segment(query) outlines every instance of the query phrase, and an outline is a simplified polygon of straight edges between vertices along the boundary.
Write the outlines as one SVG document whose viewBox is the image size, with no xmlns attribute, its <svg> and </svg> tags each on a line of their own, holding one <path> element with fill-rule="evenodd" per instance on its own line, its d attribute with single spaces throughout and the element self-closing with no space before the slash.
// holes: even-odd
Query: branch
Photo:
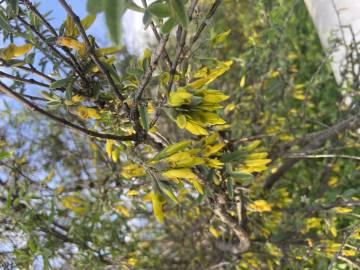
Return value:
<svg viewBox="0 0 360 270">
<path fill-rule="evenodd" d="M 336 261 L 341 254 L 348 240 L 352 235 L 353 234 L 360 228 L 360 223 L 359 223 L 353 227 L 350 232 L 346 235 L 345 236 L 341 245 L 339 249 L 334 255 L 333 260 L 332 258 L 331 262 L 328 267 L 327 270 L 331 270 L 333 267 Z"/>
<path fill-rule="evenodd" d="M 155 25 L 153 21 L 151 19 L 150 26 L 151 28 L 154 34 L 154 35 L 158 42 L 160 42 L 162 38 L 157 30 Z M 173 66 L 172 65 L 172 62 L 166 50 L 165 48 L 163 53 L 165 60 L 166 60 L 169 67 Z M 146 0 L 142 0 L 142 3 L 145 9 L 148 7 Z"/>
<path fill-rule="evenodd" d="M 196 42 L 199 38 L 201 34 L 205 28 L 208 24 L 208 22 L 215 13 L 220 4 L 221 4 L 222 0 L 216 0 L 211 8 L 209 12 L 203 21 L 200 25 L 197 31 L 191 40 L 191 44 L 197 43 Z"/>
<path fill-rule="evenodd" d="M 45 25 L 52 34 L 57 38 L 58 38 L 58 35 L 56 31 L 52 25 L 46 20 L 33 4 L 28 0 L 22 0 L 28 9 L 36 15 Z M 69 49 L 65 47 L 61 47 L 64 52 L 69 56 L 71 60 L 73 65 L 76 66 L 75 70 L 79 72 L 79 76 L 88 84 L 87 80 L 83 72 L 81 67 L 74 56 Z"/>
<path fill-rule="evenodd" d="M 90 57 L 100 70 L 105 76 L 111 87 L 116 96 L 121 100 L 125 100 L 125 98 L 119 91 L 114 81 L 109 72 L 103 64 L 96 55 L 94 48 L 91 44 L 83 27 L 80 18 L 76 15 L 72 9 L 67 3 L 65 0 L 59 0 L 60 3 L 66 11 L 71 17 L 79 31 L 84 41 L 87 51 L 88 52 Z"/>
<path fill-rule="evenodd" d="M 16 81 L 31 84 L 47 88 L 49 88 L 49 85 L 35 80 L 33 79 L 27 79 L 19 77 L 5 73 L 1 71 L 0 72 L 0 77 L 7 78 Z"/>
<path fill-rule="evenodd" d="M 60 51 L 47 41 L 47 39 L 40 33 L 39 33 L 35 27 L 27 22 L 19 15 L 18 14 L 18 19 L 26 26 L 44 43 L 59 57 L 70 66 L 74 68 L 74 69 L 81 78 L 86 82 L 87 82 L 87 80 L 85 76 L 82 72 L 80 68 L 61 53 Z"/>
<path fill-rule="evenodd" d="M 309 141 L 309 143 L 305 146 L 301 152 L 306 152 L 310 151 L 319 146 L 323 144 L 326 140 L 331 139 L 351 128 L 355 128 L 360 126 L 360 114 L 357 114 L 346 119 L 337 124 L 326 129 L 324 131 L 312 133 L 305 136 L 301 139 L 295 142 L 300 142 Z M 289 170 L 298 162 L 302 159 L 300 158 L 294 158 L 290 159 L 287 159 L 284 163 L 275 173 L 270 175 L 265 181 L 264 188 L 265 190 L 271 189 L 274 184 Z"/>
<path fill-rule="evenodd" d="M 136 137 L 134 135 L 122 136 L 111 134 L 105 134 L 90 130 L 74 124 L 64 119 L 54 115 L 42 109 L 29 101 L 19 94 L 10 89 L 10 88 L 1 82 L 0 83 L 0 91 L 4 92 L 7 95 L 13 98 L 19 102 L 27 108 L 33 111 L 39 112 L 41 114 L 67 127 L 73 131 L 82 134 L 98 138 L 115 140 L 120 141 L 134 141 Z"/>
<path fill-rule="evenodd" d="M 165 48 L 167 42 L 169 38 L 169 34 L 166 34 L 161 40 L 154 54 L 152 55 L 151 60 L 149 66 L 144 75 L 139 85 L 134 97 L 135 103 L 137 103 L 140 99 L 145 89 L 149 82 L 152 77 L 154 71 L 157 66 L 159 59 L 163 52 Z M 58 0 L 61 1 L 63 0 Z"/>
<path fill-rule="evenodd" d="M 300 153 L 292 155 L 285 157 L 287 158 L 304 159 L 310 159 L 327 158 L 341 158 L 348 159 L 359 160 L 360 162 L 360 157 L 358 156 L 345 155 L 329 154 L 311 155 L 307 155 L 303 153 Z"/>
</svg>

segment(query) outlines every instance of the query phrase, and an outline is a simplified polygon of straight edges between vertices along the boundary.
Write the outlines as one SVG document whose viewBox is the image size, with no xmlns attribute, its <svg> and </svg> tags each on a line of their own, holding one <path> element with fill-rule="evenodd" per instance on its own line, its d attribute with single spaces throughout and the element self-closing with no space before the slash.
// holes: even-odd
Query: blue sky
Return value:
<svg viewBox="0 0 360 270">
<path fill-rule="evenodd" d="M 52 11 L 51 18 L 52 18 L 51 22 L 56 28 L 59 27 L 66 18 L 66 14 L 64 10 L 57 0 L 41 0 L 37 2 L 41 3 L 40 4 L 39 8 L 42 13 L 49 11 Z M 103 14 L 98 14 L 98 15 L 94 23 L 87 32 L 97 38 L 98 43 L 104 46 L 108 45 L 106 41 L 107 41 L 107 31 L 106 27 L 104 23 L 104 18 Z M 68 3 L 73 9 L 78 16 L 82 18 L 87 15 L 86 6 L 87 0 L 67 0 Z"/>
</svg>

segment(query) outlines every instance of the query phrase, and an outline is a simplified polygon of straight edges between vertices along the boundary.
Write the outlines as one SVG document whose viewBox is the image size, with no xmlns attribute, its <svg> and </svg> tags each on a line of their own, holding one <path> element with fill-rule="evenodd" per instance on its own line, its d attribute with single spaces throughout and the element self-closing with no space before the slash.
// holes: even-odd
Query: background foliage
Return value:
<svg viewBox="0 0 360 270">
<path fill-rule="evenodd" d="M 1 113 L 0 194 L 2 240 L 1 261 L 3 269 L 28 269 L 37 263 L 46 269 L 360 269 L 359 244 L 360 239 L 359 212 L 359 133 L 358 91 L 353 85 L 341 88 L 336 84 L 328 64 L 329 60 L 320 45 L 316 33 L 302 1 L 265 0 L 207 1 L 157 1 L 145 10 L 129 1 L 87 1 L 89 14 L 104 13 L 112 41 L 118 42 L 121 31 L 117 22 L 124 11 L 129 8 L 144 12 L 144 22 L 159 33 L 159 47 L 146 49 L 143 56 L 137 57 L 128 54 L 124 48 L 116 45 L 101 51 L 90 36 L 86 46 L 74 17 L 68 16 L 61 29 L 52 30 L 45 23 L 51 22 L 49 14 L 38 15 L 36 6 L 26 1 L 6 1 L 7 7 L 1 9 L 0 18 L 4 47 L 1 52 L 2 70 L 0 76 L 12 80 L 0 83 L 2 92 L 9 95 L 9 89 L 46 111 L 58 116 L 60 121 L 18 106 L 4 97 Z M 94 14 L 81 21 L 84 28 L 94 19 Z M 77 131 L 89 136 L 73 133 L 68 123 L 75 124 Z M 195 39 L 202 22 L 206 22 L 204 31 Z M 343 101 L 346 94 L 353 97 L 351 103 Z M 190 18 L 185 14 L 197 3 Z M 25 44 L 32 44 L 32 48 L 20 47 Z M 168 65 L 177 62 L 175 70 Z M 210 107 L 215 116 L 204 109 Z M 18 47 L 8 47 L 13 41 Z"/>
</svg>

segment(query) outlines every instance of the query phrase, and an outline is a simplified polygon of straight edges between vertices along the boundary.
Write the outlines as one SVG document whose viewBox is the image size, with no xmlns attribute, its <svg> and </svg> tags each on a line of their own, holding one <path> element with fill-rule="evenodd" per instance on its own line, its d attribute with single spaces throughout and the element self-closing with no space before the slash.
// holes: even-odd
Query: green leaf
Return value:
<svg viewBox="0 0 360 270">
<path fill-rule="evenodd" d="M 22 60 L 15 59 L 11 59 L 7 61 L 7 65 L 14 67 L 22 66 L 26 64 L 27 63 Z"/>
<path fill-rule="evenodd" d="M 4 13 L 0 10 L 0 28 L 9 32 L 11 32 L 11 29 L 9 23 L 8 25 L 8 21 Z"/>
<path fill-rule="evenodd" d="M 69 82 L 66 87 L 65 96 L 65 97 L 67 100 L 71 100 L 71 99 L 73 95 L 73 89 L 74 79 L 73 79 L 70 81 Z"/>
<path fill-rule="evenodd" d="M 173 18 L 184 28 L 186 28 L 189 22 L 189 20 L 186 12 L 185 5 L 183 0 L 168 0 L 169 7 Z"/>
<path fill-rule="evenodd" d="M 234 191 L 233 184 L 231 179 L 227 179 L 226 183 L 228 194 L 230 199 L 233 199 L 234 197 Z"/>
<path fill-rule="evenodd" d="M 55 89 L 59 88 L 66 87 L 73 78 L 71 77 L 66 77 L 68 78 L 61 79 L 54 82 L 50 84 L 50 89 Z"/>
<path fill-rule="evenodd" d="M 177 204 L 179 203 L 170 186 L 165 186 L 167 185 L 163 184 L 159 181 L 157 181 L 159 187 L 162 192 L 169 198 L 174 202 Z"/>
<path fill-rule="evenodd" d="M 253 180 L 254 176 L 252 174 L 243 172 L 236 171 L 232 171 L 230 174 L 232 178 L 237 179 L 243 180 L 245 181 L 249 181 Z"/>
<path fill-rule="evenodd" d="M 94 14 L 90 14 L 85 17 L 85 18 L 81 20 L 81 23 L 84 29 L 87 30 L 94 22 L 96 18 L 96 15 Z"/>
<path fill-rule="evenodd" d="M 243 155 L 244 154 L 243 151 L 238 151 L 240 150 L 228 153 L 224 153 L 221 157 L 220 160 L 223 162 L 229 162 L 239 160 Z"/>
<path fill-rule="evenodd" d="M 87 11 L 92 14 L 96 14 L 102 12 L 103 10 L 103 0 L 88 0 L 87 3 Z"/>
<path fill-rule="evenodd" d="M 165 3 L 153 2 L 147 9 L 147 11 L 151 14 L 157 17 L 162 18 L 170 17 L 170 13 L 168 5 L 164 4 Z"/>
<path fill-rule="evenodd" d="M 144 13 L 145 11 L 145 9 L 141 7 L 140 7 L 133 2 L 131 1 L 127 3 L 127 9 L 129 9 L 139 12 Z"/>
<path fill-rule="evenodd" d="M 176 23 L 176 22 L 173 18 L 169 18 L 163 25 L 160 30 L 161 30 L 161 33 L 166 34 L 167 34 L 175 27 Z"/>
<path fill-rule="evenodd" d="M 176 153 L 186 148 L 192 144 L 192 141 L 188 140 L 186 141 L 182 141 L 175 144 L 171 145 L 167 147 L 163 150 L 157 155 L 152 159 L 154 160 L 159 160 L 166 157 Z"/>
<path fill-rule="evenodd" d="M 19 7 L 19 0 L 6 0 L 7 3 L 9 8 L 10 8 L 9 13 L 10 11 L 11 15 L 17 16 L 18 15 Z"/>
<path fill-rule="evenodd" d="M 11 157 L 11 154 L 10 153 L 6 151 L 2 151 L 1 153 L 0 151 L 0 160 Z"/>
<path fill-rule="evenodd" d="M 148 131 L 149 127 L 149 120 L 147 111 L 147 107 L 145 105 L 141 104 L 140 106 L 139 104 L 139 111 L 141 123 L 145 131 Z"/>
<path fill-rule="evenodd" d="M 126 1 L 124 0 L 104 0 L 104 6 L 105 18 L 106 22 L 110 35 L 111 39 L 114 43 L 118 44 L 120 40 L 121 23 L 120 19 L 122 15 L 126 9 Z"/>
</svg>

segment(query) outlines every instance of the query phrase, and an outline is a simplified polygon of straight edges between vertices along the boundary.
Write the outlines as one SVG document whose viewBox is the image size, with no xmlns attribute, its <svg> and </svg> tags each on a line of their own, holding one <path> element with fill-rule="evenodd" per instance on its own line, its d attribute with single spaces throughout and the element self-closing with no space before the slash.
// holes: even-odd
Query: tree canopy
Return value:
<svg viewBox="0 0 360 270">
<path fill-rule="evenodd" d="M 58 0 L 65 18 L 60 27 L 54 26 L 52 12 L 40 12 L 41 3 L 29 0 L 2 0 L 0 7 L 0 31 L 3 42 L 0 52 L 1 131 L 0 150 L 0 269 L 304 269 L 360 269 L 360 223 L 359 106 L 358 75 L 339 87 L 331 71 L 331 59 L 321 46 L 316 32 L 302 1 L 268 0 L 255 1 L 187 0 L 132 1 L 128 0 L 84 0 L 88 14 L 81 19 L 68 0 Z M 127 9 L 143 13 L 143 26 L 151 30 L 157 42 L 138 56 L 131 55 L 121 43 L 121 17 Z M 107 46 L 88 32 L 97 16 L 103 16 L 111 45 Z M 349 46 L 347 69 L 357 73 L 358 45 Z M 333 39 L 334 48 L 342 41 Z"/>
</svg>

